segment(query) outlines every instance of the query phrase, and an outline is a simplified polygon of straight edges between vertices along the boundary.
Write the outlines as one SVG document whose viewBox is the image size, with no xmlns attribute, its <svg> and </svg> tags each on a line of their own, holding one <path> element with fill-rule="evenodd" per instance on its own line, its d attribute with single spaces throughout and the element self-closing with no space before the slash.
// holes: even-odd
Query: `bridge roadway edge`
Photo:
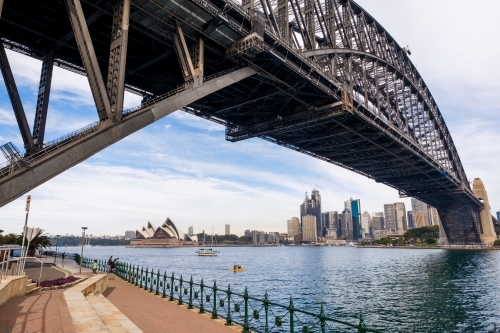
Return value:
<svg viewBox="0 0 500 333">
<path fill-rule="evenodd" d="M 66 148 L 62 149 L 25 169 L 0 182 L 0 207 L 12 201 L 36 187 L 74 166 L 116 142 L 179 109 L 207 95 L 240 81 L 257 73 L 253 68 L 245 67 L 213 79 L 202 84 L 186 90 L 142 110 L 137 111 L 119 122 L 110 125 L 78 141 L 68 144 Z"/>
</svg>

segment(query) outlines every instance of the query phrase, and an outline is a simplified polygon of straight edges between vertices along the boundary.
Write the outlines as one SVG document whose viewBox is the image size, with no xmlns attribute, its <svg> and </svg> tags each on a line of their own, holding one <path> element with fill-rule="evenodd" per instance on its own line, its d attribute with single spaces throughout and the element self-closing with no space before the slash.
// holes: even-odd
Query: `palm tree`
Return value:
<svg viewBox="0 0 500 333">
<path fill-rule="evenodd" d="M 36 250 L 40 251 L 46 248 L 51 246 L 51 241 L 47 234 L 41 234 L 45 231 L 43 229 L 38 232 L 38 234 L 30 241 L 28 251 L 28 256 L 35 256 Z M 22 240 L 22 235 L 20 235 L 18 239 L 19 239 L 19 244 L 21 244 Z M 25 240 L 25 244 L 28 244 L 28 240 L 26 238 Z"/>
</svg>

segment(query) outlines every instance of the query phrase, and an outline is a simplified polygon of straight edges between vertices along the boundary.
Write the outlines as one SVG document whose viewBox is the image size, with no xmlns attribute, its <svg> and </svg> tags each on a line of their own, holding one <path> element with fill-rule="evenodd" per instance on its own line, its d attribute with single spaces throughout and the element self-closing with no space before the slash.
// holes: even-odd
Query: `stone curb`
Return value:
<svg viewBox="0 0 500 333">
<path fill-rule="evenodd" d="M 77 280 L 63 285 L 58 286 L 46 287 L 42 287 L 40 291 L 56 290 L 61 289 L 65 289 L 73 286 L 77 284 L 86 280 L 87 280 L 87 277 L 81 277 Z"/>
</svg>

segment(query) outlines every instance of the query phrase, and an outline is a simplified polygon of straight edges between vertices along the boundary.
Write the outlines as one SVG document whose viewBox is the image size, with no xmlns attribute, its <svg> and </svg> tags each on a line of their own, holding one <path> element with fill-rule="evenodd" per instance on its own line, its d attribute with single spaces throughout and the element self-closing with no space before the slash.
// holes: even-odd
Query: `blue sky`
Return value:
<svg viewBox="0 0 500 333">
<path fill-rule="evenodd" d="M 314 184 L 321 191 L 323 211 L 340 210 L 349 197 L 360 198 L 363 212 L 383 211 L 383 203 L 403 201 L 409 206 L 409 199 L 400 199 L 395 190 L 340 168 L 259 139 L 231 143 L 224 141 L 224 127 L 182 112 L 176 112 L 119 142 L 30 192 L 32 199 L 29 225 L 41 227 L 51 234 L 79 234 L 81 226 L 88 226 L 90 234 L 123 234 L 125 230 L 135 230 L 150 221 L 158 226 L 168 215 L 184 232 L 192 224 L 196 232 L 213 228 L 215 233 L 223 233 L 225 223 L 230 223 L 232 233 L 242 234 L 245 229 L 285 232 L 287 219 L 297 215 L 306 190 L 310 192 Z M 500 141 L 499 63 L 494 59 L 500 52 L 495 33 L 500 31 L 500 25 L 494 15 L 500 11 L 500 2 L 493 0 L 484 2 L 481 7 L 471 6 L 465 1 L 358 0 L 360 4 L 382 24 L 401 45 L 409 44 L 412 54 L 411 58 L 430 88 L 448 125 L 469 178 L 480 177 L 485 182 L 493 212 L 500 209 L 499 149 L 496 143 Z M 86 78 L 55 67 L 49 110 L 46 140 L 51 140 L 96 121 L 97 116 Z M 32 127 L 41 62 L 7 51 L 29 122 Z M 10 141 L 21 149 L 22 142 L 5 88 L 2 82 L 0 88 L 0 145 Z M 0 209 L 0 228 L 8 232 L 21 232 L 24 219 L 24 196 Z M 137 96 L 126 94 L 126 107 L 136 106 L 141 99 Z"/>
</svg>

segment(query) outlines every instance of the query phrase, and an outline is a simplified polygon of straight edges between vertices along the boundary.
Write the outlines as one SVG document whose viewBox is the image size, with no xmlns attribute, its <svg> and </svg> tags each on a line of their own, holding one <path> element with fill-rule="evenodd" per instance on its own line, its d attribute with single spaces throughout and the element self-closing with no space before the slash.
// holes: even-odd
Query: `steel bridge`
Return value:
<svg viewBox="0 0 500 333">
<path fill-rule="evenodd" d="M 128 135 L 179 109 L 226 126 L 226 140 L 233 142 L 257 137 L 340 166 L 397 189 L 402 197 L 415 197 L 437 208 L 449 243 L 487 243 L 491 227 L 479 217 L 485 205 L 472 191 L 450 133 L 429 89 L 409 58 L 409 50 L 400 46 L 372 16 L 352 0 L 245 0 L 241 3 L 234 0 L 0 0 L 0 67 L 24 143 L 24 153 L 9 144 L 1 147 L 9 161 L 0 169 L 0 207 Z M 44 136 L 53 65 L 87 76 L 96 107 L 96 123 L 54 141 L 46 142 Z M 8 49 L 42 60 L 40 83 L 34 125 L 29 126 L 4 49 Z M 123 111 L 124 90 L 143 96 L 141 106 Z"/>
</svg>

